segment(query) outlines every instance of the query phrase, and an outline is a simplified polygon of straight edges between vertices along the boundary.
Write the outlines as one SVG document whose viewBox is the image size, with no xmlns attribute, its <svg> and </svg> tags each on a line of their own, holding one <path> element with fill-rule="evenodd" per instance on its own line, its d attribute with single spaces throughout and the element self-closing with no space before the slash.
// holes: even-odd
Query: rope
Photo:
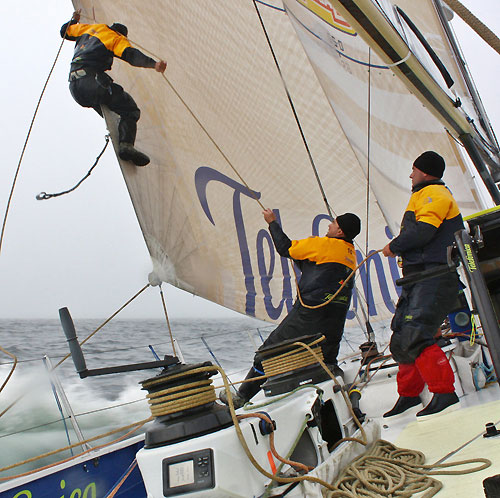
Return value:
<svg viewBox="0 0 500 498">
<path fill-rule="evenodd" d="M 117 315 L 120 312 L 144 291 L 151 285 L 148 283 L 114 313 L 107 319 L 79 344 L 82 346 Z M 61 359 L 54 367 L 54 369 L 61 365 L 65 360 L 72 355 L 69 353 Z"/>
<path fill-rule="evenodd" d="M 166 305 L 162 288 L 160 283 L 159 287 L 161 299 L 165 316 L 169 333 L 173 352 L 173 356 L 177 356 L 172 332 L 168 315 L 166 307 Z"/>
<path fill-rule="evenodd" d="M 421 498 L 429 498 L 435 495 L 443 486 L 441 482 L 428 476 L 435 475 L 453 475 L 466 474 L 483 470 L 491 466 L 491 462 L 483 458 L 472 459 L 441 464 L 424 465 L 425 455 L 418 451 L 398 448 L 391 443 L 383 440 L 378 440 L 361 456 L 344 469 L 336 481 L 334 489 L 326 493 L 326 498 L 345 498 L 368 497 L 378 498 L 389 497 L 410 497 L 417 493 L 427 492 Z M 483 463 L 480 466 L 459 471 L 448 471 L 444 470 L 432 471 L 432 469 L 440 469 L 472 463 Z"/>
<path fill-rule="evenodd" d="M 177 91 L 173 86 L 166 76 L 162 73 L 163 78 L 170 87 L 177 97 L 189 112 L 193 118 L 215 147 L 233 171 L 248 190 L 250 194 L 257 202 L 264 211 L 265 208 L 258 198 L 254 190 L 251 189 L 243 178 L 233 165 L 229 159 L 212 137 L 207 130 Z"/>
<path fill-rule="evenodd" d="M 266 376 L 269 377 L 283 373 L 314 364 L 317 358 L 323 359 L 323 355 L 321 347 L 318 344 L 326 338 L 322 335 L 321 337 L 310 343 L 308 347 L 317 346 L 314 350 L 310 350 L 314 352 L 313 356 L 308 350 L 299 349 L 293 350 L 262 360 L 262 365 Z"/>
<path fill-rule="evenodd" d="M 110 321 L 121 311 L 137 297 L 145 290 L 151 285 L 147 284 L 131 298 L 96 329 L 86 338 L 80 343 L 79 343 L 81 347 L 84 344 Z M 23 398 L 26 393 L 19 396 L 5 409 L 0 413 L 0 418 L 14 406 Z M 68 353 L 53 367 L 52 371 L 61 365 L 65 360 L 72 355 Z"/>
<path fill-rule="evenodd" d="M 344 281 L 337 291 L 326 301 L 318 305 L 306 305 L 303 301 L 300 292 L 296 271 L 292 263 L 292 268 L 295 276 L 296 282 L 297 296 L 302 306 L 308 309 L 317 309 L 325 306 L 332 302 L 335 298 L 340 292 L 351 278 L 353 277 L 355 273 L 367 260 L 384 249 L 382 249 L 375 251 L 366 257 L 353 269 L 349 275 Z"/>
<path fill-rule="evenodd" d="M 48 194 L 45 192 L 41 192 L 35 196 L 37 200 L 46 200 L 55 197 L 61 196 L 69 193 L 77 189 L 91 174 L 93 170 L 97 165 L 101 157 L 104 153 L 109 143 L 110 137 L 109 133 L 105 137 L 105 144 L 103 148 L 97 157 L 94 163 L 90 169 L 87 173 L 76 185 L 69 189 L 58 193 Z"/>
<path fill-rule="evenodd" d="M 274 430 L 269 434 L 270 438 L 270 448 L 272 453 L 281 463 L 289 465 L 297 469 L 300 469 L 306 472 L 313 470 L 314 467 L 307 466 L 304 464 L 290 460 L 286 458 L 281 457 L 278 453 L 275 448 L 274 441 Z M 238 420 L 249 418 L 259 418 L 265 421 L 272 426 L 272 421 L 267 415 L 260 413 L 252 413 L 248 414 L 238 415 Z"/>
<path fill-rule="evenodd" d="M 60 54 L 63 44 L 65 40 L 66 32 L 65 32 L 54 61 L 47 77 L 34 112 L 29 128 L 22 150 L 18 163 L 9 195 L 1 229 L 0 238 L 0 253 L 1 255 L 2 246 L 5 232 L 6 224 L 14 191 L 20 170 L 21 165 L 24 155 L 31 133 L 37 113 L 50 78 Z M 69 22 L 66 29 L 69 27 Z"/>
<path fill-rule="evenodd" d="M 130 435 L 138 430 L 148 422 L 152 420 L 152 416 L 141 421 L 121 427 L 87 439 L 83 441 L 36 456 L 0 469 L 0 473 L 22 465 L 36 461 L 53 455 L 102 438 L 132 428 L 130 431 L 115 440 L 105 444 L 91 448 L 71 457 L 25 473 L 7 477 L 0 477 L 0 481 L 5 481 L 29 475 L 70 461 L 92 451 L 96 451 L 100 449 L 114 444 L 126 438 Z"/>
<path fill-rule="evenodd" d="M 104 498 L 113 498 L 134 469 L 137 465 L 137 461 L 135 458 L 122 477 L 105 496 Z"/>
<path fill-rule="evenodd" d="M 495 34 L 458 0 L 444 0 L 445 3 L 467 24 L 492 48 L 498 53 L 500 54 L 500 39 Z"/>
<path fill-rule="evenodd" d="M 14 361 L 10 372 L 0 388 L 0 394 L 4 388 L 7 384 L 13 374 L 18 362 L 18 360 L 16 356 L 3 348 L 0 345 L 0 351 L 4 352 L 6 354 L 14 359 Z"/>
</svg>

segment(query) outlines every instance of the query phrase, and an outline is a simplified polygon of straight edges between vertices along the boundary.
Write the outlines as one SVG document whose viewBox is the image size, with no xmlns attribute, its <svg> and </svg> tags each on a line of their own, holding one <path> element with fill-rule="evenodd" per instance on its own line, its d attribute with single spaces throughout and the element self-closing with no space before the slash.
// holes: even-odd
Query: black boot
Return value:
<svg viewBox="0 0 500 498">
<path fill-rule="evenodd" d="M 150 158 L 145 154 L 139 151 L 130 143 L 124 142 L 119 143 L 119 156 L 122 160 L 129 161 L 133 163 L 137 166 L 145 166 L 150 163 Z"/>
<path fill-rule="evenodd" d="M 242 406 L 257 394 L 266 379 L 259 379 L 261 380 L 250 382 L 246 382 L 241 384 L 237 392 L 232 396 L 233 402 L 235 409 L 239 408 Z M 258 377 L 262 375 L 259 371 L 255 370 L 253 366 L 246 375 L 245 380 L 249 380 L 253 378 Z M 228 399 L 225 390 L 219 393 L 219 398 L 224 404 L 228 405 Z"/>
<path fill-rule="evenodd" d="M 235 410 L 241 408 L 247 402 L 239 393 L 239 392 L 234 393 L 236 394 L 232 394 L 232 399 L 234 407 Z M 219 393 L 219 398 L 225 405 L 229 405 L 228 397 L 226 391 L 224 390 Z"/>
<path fill-rule="evenodd" d="M 416 415 L 418 419 L 422 420 L 432 415 L 435 415 L 439 413 L 443 413 L 445 411 L 452 411 L 452 409 L 456 408 L 455 406 L 459 401 L 459 399 L 455 392 L 451 393 L 434 393 L 433 397 L 430 402 L 423 410 L 419 411 Z M 450 410 L 446 409 L 450 408 Z"/>
<path fill-rule="evenodd" d="M 394 406 L 391 410 L 383 414 L 384 418 L 392 417 L 403 413 L 409 409 L 420 404 L 421 404 L 421 400 L 419 396 L 413 397 L 408 397 L 400 396 Z"/>
</svg>

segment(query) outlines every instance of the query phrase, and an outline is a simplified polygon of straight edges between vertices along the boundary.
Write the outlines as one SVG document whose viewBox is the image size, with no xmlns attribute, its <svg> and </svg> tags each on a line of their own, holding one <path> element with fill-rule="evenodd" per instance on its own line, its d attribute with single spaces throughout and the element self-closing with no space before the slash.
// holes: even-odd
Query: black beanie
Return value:
<svg viewBox="0 0 500 498">
<path fill-rule="evenodd" d="M 445 161 L 440 155 L 433 151 L 427 151 L 422 154 L 414 161 L 413 166 L 423 172 L 437 178 L 442 178 L 445 168 Z"/>
<path fill-rule="evenodd" d="M 110 26 L 110 29 L 114 30 L 114 31 L 119 33 L 126 37 L 127 37 L 128 33 L 128 28 L 124 25 L 119 23 L 115 23 Z"/>
<path fill-rule="evenodd" d="M 361 221 L 359 217 L 352 213 L 346 213 L 339 216 L 335 219 L 342 230 L 347 240 L 352 240 L 360 233 L 361 229 Z"/>
</svg>

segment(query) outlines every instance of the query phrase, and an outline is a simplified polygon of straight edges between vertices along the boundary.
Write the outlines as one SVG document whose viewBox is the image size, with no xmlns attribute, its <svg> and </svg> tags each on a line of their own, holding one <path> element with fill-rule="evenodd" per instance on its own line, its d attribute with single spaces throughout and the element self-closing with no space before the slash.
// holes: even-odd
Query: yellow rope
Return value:
<svg viewBox="0 0 500 498">
<path fill-rule="evenodd" d="M 458 15 L 489 45 L 498 53 L 500 54 L 500 39 L 495 34 L 458 0 L 444 0 L 445 3 Z"/>
<path fill-rule="evenodd" d="M 0 351 L 4 352 L 4 353 L 13 358 L 14 362 L 10 372 L 0 388 L 0 392 L 3 390 L 6 385 L 13 374 L 18 362 L 18 360 L 16 356 L 12 353 L 11 353 L 0 346 Z"/>
<path fill-rule="evenodd" d="M 442 487 L 442 483 L 430 477 L 432 475 L 455 475 L 466 474 L 483 470 L 492 465 L 489 460 L 482 458 L 472 459 L 444 464 L 437 464 L 425 465 L 425 455 L 419 451 L 399 448 L 384 440 L 378 440 L 362 455 L 356 459 L 342 471 L 335 483 L 335 489 L 326 493 L 326 498 L 342 498 L 371 497 L 375 498 L 392 497 L 408 497 L 427 491 L 421 498 L 429 498 L 435 495 Z M 433 470 L 472 463 L 481 463 L 482 465 L 460 471 Z"/>
<path fill-rule="evenodd" d="M 141 428 L 144 424 L 154 419 L 150 417 L 141 421 L 121 427 L 93 437 L 77 443 L 42 454 L 2 468 L 0 468 L 0 473 L 22 465 L 36 461 L 53 455 L 82 445 L 131 428 L 133 429 L 119 438 L 111 442 L 96 447 L 90 448 L 65 460 L 59 461 L 41 468 L 30 471 L 20 475 L 5 477 L 0 477 L 0 481 L 10 480 L 37 472 L 45 469 L 50 468 L 79 457 L 89 452 L 97 450 L 113 444 L 124 439 L 134 432 Z"/>
<path fill-rule="evenodd" d="M 211 379 L 207 379 L 202 381 L 184 384 L 166 389 L 152 393 L 147 393 L 146 398 L 153 400 L 157 397 L 162 396 L 166 394 L 171 393 L 178 391 L 183 391 L 199 385 L 208 385 L 212 383 Z"/>
<path fill-rule="evenodd" d="M 367 260 L 384 249 L 381 249 L 374 252 L 366 257 L 355 267 L 336 292 L 326 301 L 318 305 L 307 305 L 304 303 L 300 294 L 299 286 L 297 276 L 293 262 L 292 263 L 292 269 L 294 273 L 296 281 L 297 296 L 302 306 L 308 309 L 317 309 L 325 306 L 332 302 L 335 298 L 340 292 L 351 278 L 353 277 L 355 273 Z"/>
<path fill-rule="evenodd" d="M 94 335 L 108 323 L 113 318 L 129 304 L 145 290 L 151 285 L 147 284 L 114 313 L 103 323 L 96 329 L 86 338 L 80 343 L 80 347 L 84 344 Z M 19 396 L 6 408 L 0 413 L 0 418 L 21 400 L 27 393 L 24 393 Z M 53 371 L 59 366 L 68 358 L 72 355 L 69 353 L 58 362 L 52 369 Z"/>
<path fill-rule="evenodd" d="M 130 467 L 117 485 L 112 489 L 110 493 L 106 495 L 106 498 L 113 498 L 119 490 L 125 481 L 137 465 L 137 461 L 135 458 L 134 460 Z"/>
<path fill-rule="evenodd" d="M 271 377 L 283 373 L 314 364 L 316 361 L 314 357 L 312 357 L 308 351 L 297 351 L 292 355 L 288 355 L 285 357 L 279 356 L 265 360 L 262 360 L 262 365 L 266 376 Z M 318 345 L 313 351 L 323 360 L 323 354 L 321 349 Z"/>
</svg>

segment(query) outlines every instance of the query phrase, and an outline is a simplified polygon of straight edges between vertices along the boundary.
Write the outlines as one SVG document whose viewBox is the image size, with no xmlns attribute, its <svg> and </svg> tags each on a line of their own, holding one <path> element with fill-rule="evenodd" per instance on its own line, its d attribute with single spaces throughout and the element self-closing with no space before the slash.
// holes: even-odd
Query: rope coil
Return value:
<svg viewBox="0 0 500 498">
<path fill-rule="evenodd" d="M 291 371 L 317 363 L 317 359 L 308 352 L 310 351 L 299 350 L 299 349 L 291 353 L 287 353 L 268 359 L 262 361 L 262 365 L 266 376 L 270 377 L 273 376 Z M 323 360 L 323 355 L 320 345 L 312 349 L 317 356 Z"/>
<path fill-rule="evenodd" d="M 492 465 L 489 460 L 482 458 L 439 464 L 424 465 L 425 455 L 419 451 L 400 448 L 385 440 L 378 440 L 362 455 L 356 459 L 342 471 L 330 491 L 326 493 L 326 498 L 342 498 L 377 497 L 406 498 L 418 493 L 426 492 L 421 498 L 429 498 L 435 495 L 443 486 L 441 482 L 429 476 L 434 475 L 453 475 L 466 474 L 483 470 Z M 480 463 L 478 467 L 466 469 L 462 471 L 431 470 L 472 463 Z"/>
<path fill-rule="evenodd" d="M 215 389 L 210 378 L 217 371 L 209 366 L 205 366 L 206 371 L 199 368 L 192 368 L 172 375 L 168 373 L 157 378 L 147 380 L 142 382 L 143 388 L 150 391 L 146 396 L 152 415 L 156 417 L 173 414 L 205 405 L 209 403 L 213 403 L 216 399 Z M 183 382 L 184 378 L 187 382 Z"/>
</svg>

